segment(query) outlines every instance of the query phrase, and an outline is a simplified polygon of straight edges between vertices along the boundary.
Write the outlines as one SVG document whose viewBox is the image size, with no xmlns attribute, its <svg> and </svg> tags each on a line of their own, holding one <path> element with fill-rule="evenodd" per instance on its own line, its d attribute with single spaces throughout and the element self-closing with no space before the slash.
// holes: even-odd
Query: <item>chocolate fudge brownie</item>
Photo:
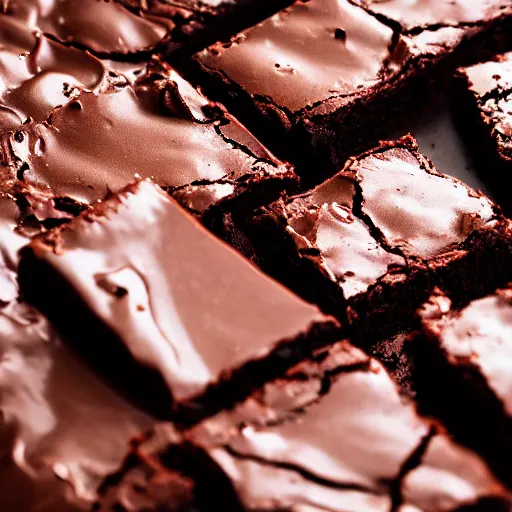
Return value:
<svg viewBox="0 0 512 512">
<path fill-rule="evenodd" d="M 252 203 L 273 200 L 285 186 L 294 187 L 298 180 L 290 167 L 276 159 L 252 135 L 221 107 L 207 100 L 173 70 L 155 56 L 150 62 L 139 64 L 100 59 L 87 52 L 64 45 L 51 36 L 36 33 L 19 21 L 15 11 L 0 16 L 0 37 L 5 53 L 5 88 L 0 93 L 0 160 L 3 164 L 3 172 L 13 185 L 13 193 L 22 194 L 38 219 L 70 217 L 94 201 L 119 190 L 134 180 L 134 176 L 152 177 L 213 228 L 216 213 L 235 203 L 248 208 Z M 109 3 L 132 18 L 139 18 L 118 5 Z M 62 7 L 70 2 L 58 2 Z"/>
<path fill-rule="evenodd" d="M 415 311 L 428 297 L 434 286 L 442 286 L 460 301 L 491 291 L 511 278 L 512 238 L 511 224 L 489 199 L 454 178 L 439 173 L 431 162 L 421 154 L 413 138 L 408 136 L 394 142 L 382 143 L 379 147 L 350 160 L 337 175 L 310 191 L 297 196 L 282 199 L 257 211 L 253 219 L 239 219 L 258 255 L 262 267 L 304 297 L 319 304 L 327 311 L 341 319 L 342 323 L 351 322 L 362 334 L 363 341 L 385 338 L 409 327 Z"/>
<path fill-rule="evenodd" d="M 65 347 L 56 332 L 38 312 L 25 304 L 13 301 L 0 308 L 0 507 L 2 511 L 30 512 L 36 510 L 43 512 L 66 512 L 87 510 L 97 498 L 97 489 L 105 478 L 122 464 L 129 440 L 151 425 L 151 418 L 127 402 L 110 388 Z"/>
<path fill-rule="evenodd" d="M 223 102 L 278 155 L 298 164 L 305 162 L 300 171 L 309 179 L 316 181 L 325 169 L 332 173 L 341 168 L 347 158 L 371 146 L 384 130 L 389 137 L 390 124 L 407 106 L 414 110 L 414 100 L 427 96 L 431 80 L 439 80 L 443 75 L 441 63 L 447 67 L 464 56 L 471 56 L 475 50 L 485 45 L 482 40 L 504 26 L 512 27 L 512 6 L 509 0 L 481 0 L 463 1 L 433 0 L 421 3 L 402 0 L 367 2 L 347 0 L 297 0 L 293 5 L 261 23 L 237 35 L 229 43 L 219 42 L 196 55 L 195 80 L 203 84 L 209 93 Z M 510 30 L 501 31 L 504 38 L 510 38 Z"/>
<path fill-rule="evenodd" d="M 175 411 L 185 422 L 219 408 L 295 362 L 319 345 L 333 342 L 339 334 L 339 324 L 265 275 L 231 248 L 216 238 L 161 190 L 148 181 L 139 181 L 112 198 L 99 203 L 90 211 L 40 240 L 34 241 L 20 263 L 20 280 L 25 297 L 43 311 L 87 357 L 91 357 L 95 368 L 101 368 L 149 409 L 167 417 Z"/>
<path fill-rule="evenodd" d="M 439 293 L 432 296 L 419 312 L 422 319 L 424 335 L 417 343 L 417 358 L 420 362 L 418 384 L 421 396 L 428 402 L 429 410 L 443 417 L 451 429 L 465 442 L 484 454 L 508 484 L 512 486 L 512 478 L 509 461 L 512 454 L 512 377 L 509 370 L 510 356 L 512 352 L 512 285 L 505 289 L 501 289 L 492 295 L 479 299 L 460 309 L 453 308 L 450 299 Z"/>
<path fill-rule="evenodd" d="M 452 441 L 436 423 L 418 415 L 413 403 L 402 398 L 382 366 L 346 342 L 341 342 L 312 360 L 304 362 L 288 372 L 285 378 L 270 382 L 232 410 L 223 412 L 185 432 L 181 444 L 171 427 L 157 430 L 153 440 L 138 450 L 142 467 L 153 464 L 178 469 L 195 481 L 195 508 L 202 512 L 213 510 L 246 511 L 271 511 L 382 512 L 391 510 L 433 512 L 460 510 L 464 507 L 484 512 L 510 510 L 510 495 L 491 473 L 485 462 L 474 453 Z M 170 440 L 164 449 L 166 435 Z"/>
<path fill-rule="evenodd" d="M 508 191 L 512 182 L 512 52 L 497 57 L 492 61 L 458 69 L 453 84 L 452 102 L 457 121 L 472 153 L 475 157 L 479 170 L 499 202 L 508 214 L 512 213 L 512 205 Z"/>
</svg>

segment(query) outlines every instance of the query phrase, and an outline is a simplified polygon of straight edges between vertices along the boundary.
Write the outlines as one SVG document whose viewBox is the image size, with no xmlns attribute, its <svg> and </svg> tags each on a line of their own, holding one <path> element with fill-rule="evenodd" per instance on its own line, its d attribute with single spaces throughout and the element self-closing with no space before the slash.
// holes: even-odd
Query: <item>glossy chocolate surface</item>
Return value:
<svg viewBox="0 0 512 512">
<path fill-rule="evenodd" d="M 10 143 L 14 160 L 28 164 L 29 168 L 24 175 L 25 180 L 43 187 L 47 187 L 57 196 L 71 198 L 80 203 L 88 203 L 105 197 L 108 191 L 119 191 L 137 176 L 151 177 L 160 185 L 175 189 L 197 182 L 235 183 L 240 177 L 247 175 L 286 172 L 286 168 L 275 168 L 258 159 L 272 161 L 273 157 L 235 121 L 227 117 L 209 120 L 201 110 L 209 104 L 172 71 L 169 77 L 162 77 L 162 85 L 159 84 L 160 75 L 149 78 L 149 84 L 135 89 L 129 85 L 101 94 L 85 91 L 80 93 L 64 106 L 53 112 L 50 122 L 27 125 L 11 137 Z M 159 97 L 169 98 L 168 111 L 160 110 Z M 156 96 L 145 101 L 145 93 Z M 183 112 L 172 112 L 174 108 L 182 108 Z"/>
<path fill-rule="evenodd" d="M 333 96 L 353 93 L 360 87 L 370 86 L 378 80 L 381 68 L 389 55 L 388 51 L 393 35 L 392 30 L 379 22 L 359 8 L 344 0 L 329 0 L 321 2 L 315 0 L 308 2 L 298 1 L 292 6 L 238 36 L 229 47 L 217 46 L 200 54 L 199 59 L 206 67 L 217 69 L 234 82 L 240 85 L 250 94 L 269 97 L 278 105 L 292 111 L 297 111 Z"/>
<path fill-rule="evenodd" d="M 116 470 L 124 459 L 129 440 L 151 424 L 151 419 L 128 404 L 113 392 L 66 348 L 48 322 L 33 309 L 23 304 L 12 302 L 0 310 L 0 407 L 1 416 L 0 453 L 0 507 L 4 510 L 57 512 L 87 510 L 97 497 L 96 490 L 106 476 Z"/>
<path fill-rule="evenodd" d="M 13 3 L 7 14 L 0 15 L 0 56 L 5 72 L 0 89 L 0 135 L 2 142 L 1 159 L 10 171 L 13 180 L 18 179 L 28 188 L 28 202 L 52 203 L 55 196 L 83 206 L 121 189 L 138 176 L 152 178 L 164 187 L 179 190 L 177 194 L 190 209 L 201 212 L 229 197 L 233 197 L 252 183 L 274 178 L 296 179 L 288 167 L 280 163 L 243 127 L 219 107 L 209 102 L 156 56 L 149 62 L 139 64 L 98 58 L 89 53 L 55 41 L 53 33 L 41 34 L 32 31 L 31 20 L 38 19 L 29 5 Z M 71 31 L 82 4 L 74 11 L 73 2 L 68 0 L 35 9 L 40 18 L 60 18 L 59 26 Z M 117 4 L 93 0 L 98 9 L 113 9 L 132 23 L 150 23 Z M 109 15 L 87 7 L 89 17 L 83 22 L 105 36 L 114 37 L 124 44 L 122 37 L 93 22 L 94 17 Z M 118 29 L 136 36 L 138 31 L 123 26 Z M 59 216 L 51 206 L 45 209 L 49 216 Z M 43 208 L 39 208 L 38 220 L 44 220 Z"/>
<path fill-rule="evenodd" d="M 457 74 L 464 79 L 480 113 L 481 119 L 493 139 L 497 156 L 505 162 L 512 163 L 512 52 L 498 57 L 493 61 L 475 65 L 471 67 L 458 69 Z"/>
<path fill-rule="evenodd" d="M 449 252 L 470 236 L 472 232 L 492 223 L 495 216 L 492 203 L 484 196 L 455 179 L 438 173 L 430 162 L 419 153 L 413 138 L 405 138 L 396 143 L 384 144 L 379 148 L 353 160 L 337 175 L 308 193 L 277 204 L 277 212 L 286 218 L 288 232 L 302 257 L 311 259 L 333 281 L 338 283 L 347 298 L 365 291 L 388 273 L 395 274 L 405 271 L 406 266 L 422 260 L 436 259 Z"/>
<path fill-rule="evenodd" d="M 15 21 L 31 30 L 46 33 L 63 42 L 75 44 L 102 54 L 121 54 L 136 53 L 154 48 L 167 34 L 167 29 L 165 25 L 136 16 L 115 2 L 102 0 L 9 0 L 6 4 L 6 14 Z"/>
<path fill-rule="evenodd" d="M 138 362 L 157 370 L 166 382 L 175 400 L 181 401 L 193 398 L 250 361 L 263 359 L 280 346 L 307 334 L 317 324 L 329 322 L 315 307 L 304 302 L 265 276 L 237 253 L 211 235 L 176 203 L 149 182 L 141 181 L 96 207 L 96 212 L 77 219 L 59 233 L 54 249 L 37 241 L 32 246 L 36 256 L 52 265 L 69 283 L 85 304 L 103 322 L 113 330 Z"/>
<path fill-rule="evenodd" d="M 303 364 L 289 374 L 286 380 L 270 383 L 260 392 L 231 412 L 226 412 L 206 422 L 187 434 L 187 439 L 207 452 L 231 481 L 235 493 L 245 510 L 312 510 L 354 512 L 392 510 L 391 503 L 424 511 L 453 510 L 462 505 L 470 504 L 485 496 L 506 497 L 506 493 L 480 458 L 470 451 L 455 444 L 429 421 L 418 416 L 412 403 L 399 396 L 394 384 L 381 366 L 346 343 L 334 346 L 328 357 L 317 364 Z M 329 376 L 329 386 L 321 379 L 325 371 Z M 400 488 L 398 501 L 391 489 Z M 230 423 L 241 427 L 229 428 Z"/>
<path fill-rule="evenodd" d="M 325 115 L 332 109 L 343 107 L 342 97 L 349 103 L 355 97 L 371 93 L 373 89 L 407 74 L 409 63 L 421 58 L 430 59 L 457 46 L 467 34 L 476 33 L 488 24 L 512 13 L 512 7 L 507 0 L 477 0 L 473 2 L 440 0 L 433 0 L 421 3 L 396 0 L 372 2 L 341 0 L 297 0 L 293 5 L 261 23 L 239 34 L 228 44 L 217 44 L 199 53 L 196 57 L 207 72 L 216 73 L 242 89 L 263 105 L 270 103 L 280 109 L 292 121 L 295 114 Z"/>
</svg>

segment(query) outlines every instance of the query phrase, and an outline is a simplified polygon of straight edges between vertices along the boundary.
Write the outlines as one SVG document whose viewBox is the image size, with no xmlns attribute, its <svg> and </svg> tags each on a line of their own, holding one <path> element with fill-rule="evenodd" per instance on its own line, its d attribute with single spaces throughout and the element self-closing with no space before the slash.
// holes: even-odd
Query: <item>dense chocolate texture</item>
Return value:
<svg viewBox="0 0 512 512">
<path fill-rule="evenodd" d="M 115 0 L 131 9 L 135 12 L 159 17 L 170 20 L 175 26 L 172 32 L 172 43 L 169 47 L 169 56 L 174 59 L 181 55 L 188 57 L 198 50 L 222 38 L 228 38 L 239 31 L 260 21 L 291 4 L 294 0 Z"/>
<path fill-rule="evenodd" d="M 389 128 L 389 124 L 411 101 L 426 95 L 430 81 L 444 76 L 439 65 L 448 64 L 461 53 L 471 55 L 474 49 L 483 45 L 482 38 L 502 26 L 512 24 L 512 7 L 508 0 L 475 0 L 470 2 L 441 0 L 418 3 L 403 0 L 366 3 L 361 6 L 350 0 L 297 0 L 293 5 L 254 27 L 240 33 L 229 44 L 219 43 L 196 55 L 198 80 L 211 87 L 210 93 L 223 101 L 278 154 L 299 162 L 309 155 L 302 150 L 309 149 L 316 156 L 314 169 L 305 165 L 301 170 L 313 180 L 325 164 L 331 172 L 339 169 L 347 158 L 374 143 L 376 135 Z M 475 45 L 468 48 L 470 40 L 475 40 Z M 504 30 L 504 38 L 511 34 Z"/>
<path fill-rule="evenodd" d="M 96 368 L 102 356 L 108 373 L 121 374 L 128 389 L 135 387 L 145 405 L 158 407 L 167 416 L 176 405 L 184 406 L 183 416 L 207 414 L 209 409 L 215 409 L 298 360 L 317 346 L 332 341 L 339 326 L 331 319 L 264 275 L 232 249 L 211 235 L 192 217 L 162 191 L 149 182 L 140 181 L 123 191 L 43 240 L 33 242 L 20 275 L 24 293 L 79 345 L 94 355 Z M 146 368 L 149 385 L 130 385 L 131 371 L 137 372 L 141 374 Z M 114 360 L 119 367 L 115 370 L 108 370 Z M 65 318 L 61 315 L 61 306 L 69 312 Z M 76 324 L 83 327 L 77 333 Z"/>
<path fill-rule="evenodd" d="M 0 5 L 0 13 L 19 28 L 26 28 L 33 32 L 43 33 L 62 42 L 84 48 L 100 55 L 137 55 L 157 48 L 166 38 L 170 27 L 169 23 L 162 20 L 150 20 L 135 16 L 126 9 L 114 2 L 102 0 L 7 0 Z"/>
<path fill-rule="evenodd" d="M 490 187 L 500 203 L 509 215 L 512 211 L 512 204 L 508 191 L 512 182 L 512 52 L 497 57 L 492 61 L 458 69 L 453 85 L 453 104 L 458 123 L 478 166 L 483 178 Z"/>
<path fill-rule="evenodd" d="M 353 323 L 364 335 L 364 340 L 393 335 L 410 324 L 414 311 L 429 295 L 434 286 L 442 286 L 460 300 L 490 291 L 510 279 L 510 262 L 512 255 L 511 226 L 489 199 L 453 178 L 440 174 L 429 160 L 420 154 L 414 140 L 409 136 L 395 142 L 387 143 L 350 161 L 339 174 L 307 193 L 279 201 L 258 211 L 253 219 L 245 222 L 244 227 L 261 259 L 261 266 L 300 294 L 318 304 L 341 319 Z"/>
<path fill-rule="evenodd" d="M 137 450 L 141 460 L 179 469 L 196 480 L 195 507 L 202 512 L 213 510 L 246 511 L 270 511 L 381 512 L 394 510 L 432 512 L 455 510 L 465 506 L 473 506 L 475 511 L 507 510 L 511 498 L 478 456 L 450 440 L 435 423 L 418 416 L 412 403 L 401 397 L 383 367 L 346 342 L 342 343 L 289 371 L 285 378 L 270 383 L 232 410 L 223 412 L 184 433 L 181 444 L 172 428 L 158 428 L 152 438 Z M 166 435 L 169 447 L 162 449 Z"/>
<path fill-rule="evenodd" d="M 512 378 L 508 367 L 512 350 L 512 286 L 499 290 L 494 294 L 474 301 L 462 309 L 452 308 L 451 301 L 440 293 L 433 295 L 420 311 L 424 334 L 423 339 L 417 342 L 417 360 L 421 363 L 418 377 L 422 400 L 426 401 L 430 410 L 443 417 L 459 438 L 484 454 L 507 483 L 512 485 L 509 461 L 512 454 Z"/>
<path fill-rule="evenodd" d="M 62 44 L 45 35 L 34 33 L 9 11 L 8 15 L 0 15 L 1 39 L 5 64 L 5 88 L 0 93 L 0 134 L 1 142 L 0 159 L 4 165 L 4 173 L 16 192 L 23 193 L 38 220 L 68 217 L 93 202 L 121 189 L 134 180 L 134 176 L 151 177 L 168 190 L 187 208 L 203 218 L 213 227 L 216 212 L 236 203 L 247 207 L 276 198 L 285 186 L 294 187 L 297 178 L 289 167 L 275 159 L 249 132 L 219 106 L 209 102 L 175 72 L 155 56 L 149 64 L 133 64 L 99 59 L 88 53 Z M 116 9 L 137 20 L 137 16 L 115 4 Z M 60 2 L 59 7 L 72 2 Z"/>
</svg>

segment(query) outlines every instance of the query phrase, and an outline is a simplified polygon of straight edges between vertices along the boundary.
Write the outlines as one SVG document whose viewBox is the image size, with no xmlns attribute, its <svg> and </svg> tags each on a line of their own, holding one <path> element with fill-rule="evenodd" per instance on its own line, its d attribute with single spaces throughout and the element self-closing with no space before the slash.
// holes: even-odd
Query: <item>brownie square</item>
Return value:
<svg viewBox="0 0 512 512">
<path fill-rule="evenodd" d="M 391 125 L 407 107 L 415 108 L 416 100 L 427 97 L 431 80 L 440 80 L 452 63 L 486 45 L 483 39 L 504 25 L 510 28 L 512 9 L 509 1 L 501 0 L 454 1 L 438 0 L 419 5 L 405 0 L 376 2 L 355 2 L 347 0 L 297 0 L 293 5 L 251 28 L 241 32 L 228 43 L 220 42 L 196 55 L 196 80 L 205 86 L 210 95 L 218 98 L 280 156 L 302 165 L 299 170 L 309 179 L 318 181 L 322 173 L 338 171 L 348 157 L 372 146 L 383 131 L 389 132 Z M 510 37 L 510 32 L 504 29 L 505 37 Z"/>
<path fill-rule="evenodd" d="M 97 490 L 104 479 L 120 467 L 125 457 L 128 443 L 143 430 L 150 427 L 152 419 L 109 387 L 74 354 L 64 345 L 62 337 L 35 309 L 15 300 L 0 307 L 0 409 L 2 418 L 0 432 L 0 509 L 4 511 L 19 511 L 40 510 L 44 512 L 89 510 L 97 496 Z"/>
<path fill-rule="evenodd" d="M 213 227 L 220 212 L 238 207 L 247 208 L 276 199 L 285 187 L 297 186 L 297 178 L 290 166 L 279 161 L 235 119 L 220 106 L 209 101 L 157 57 L 147 64 L 130 64 L 122 73 L 117 62 L 113 68 L 110 61 L 101 60 L 86 52 L 65 46 L 47 37 L 14 27 L 0 36 L 5 37 L 8 55 L 7 92 L 2 96 L 3 105 L 0 111 L 0 161 L 3 165 L 3 179 L 12 184 L 12 192 L 22 195 L 29 212 L 42 222 L 48 219 L 65 219 L 132 182 L 135 176 L 150 177 L 173 194 L 187 208 Z M 17 57 L 21 51 L 27 51 L 26 59 L 32 62 L 30 69 Z M 10 24 L 10 16 L 0 16 L 0 23 Z"/>
<path fill-rule="evenodd" d="M 474 453 L 452 441 L 435 422 L 418 415 L 412 402 L 401 397 L 382 366 L 345 341 L 288 371 L 285 378 L 270 382 L 232 410 L 224 412 L 183 433 L 181 443 L 172 429 L 159 427 L 137 451 L 141 466 L 168 468 L 181 471 L 195 482 L 195 507 L 202 512 L 217 510 L 242 511 L 278 511 L 381 512 L 393 510 L 449 511 L 460 510 L 501 511 L 510 506 L 510 495 L 492 474 L 483 460 Z"/>
<path fill-rule="evenodd" d="M 453 105 L 458 124 L 483 178 L 507 213 L 512 212 L 512 205 L 508 192 L 512 179 L 512 53 L 497 56 L 494 60 L 469 67 L 458 69 L 453 84 Z"/>
<path fill-rule="evenodd" d="M 234 250 L 213 236 L 164 192 L 147 181 L 139 181 L 112 198 L 99 203 L 69 224 L 32 243 L 21 262 L 19 272 L 24 296 L 40 308 L 98 370 L 150 410 L 165 417 L 175 414 L 180 421 L 191 421 L 225 405 L 249 392 L 252 387 L 283 371 L 317 347 L 335 340 L 340 329 L 337 323 L 266 276 Z"/>
<path fill-rule="evenodd" d="M 421 154 L 415 141 L 409 136 L 394 142 L 382 143 L 379 147 L 350 160 L 336 176 L 308 192 L 280 200 L 256 211 L 252 219 L 240 219 L 264 269 L 300 294 L 354 327 L 356 337 L 360 336 L 363 342 L 374 341 L 396 334 L 402 329 L 408 329 L 416 308 L 427 299 L 434 286 L 439 286 L 451 293 L 456 301 L 462 301 L 491 291 L 511 278 L 512 237 L 510 223 L 489 199 L 454 178 L 439 173 L 431 162 Z"/>
<path fill-rule="evenodd" d="M 423 337 L 414 344 L 419 367 L 418 378 L 419 395 L 426 403 L 429 411 L 441 417 L 460 439 L 486 456 L 496 470 L 508 484 L 512 485 L 512 477 L 508 461 L 512 453 L 512 378 L 508 367 L 512 351 L 512 288 L 511 285 L 492 294 L 474 301 L 462 308 L 453 307 L 448 297 L 439 293 L 432 296 L 419 312 L 423 328 Z"/>
<path fill-rule="evenodd" d="M 170 21 L 173 26 L 172 41 L 168 48 L 170 57 L 175 59 L 179 54 L 189 56 L 196 51 L 220 39 L 228 38 L 239 31 L 260 21 L 291 4 L 294 0 L 147 0 L 115 0 L 136 12 L 153 19 L 156 17 Z"/>
</svg>

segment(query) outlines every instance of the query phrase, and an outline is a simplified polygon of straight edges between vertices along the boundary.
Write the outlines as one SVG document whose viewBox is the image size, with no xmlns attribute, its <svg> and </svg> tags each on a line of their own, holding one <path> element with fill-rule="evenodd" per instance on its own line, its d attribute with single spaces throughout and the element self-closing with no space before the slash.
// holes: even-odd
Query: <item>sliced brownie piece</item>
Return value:
<svg viewBox="0 0 512 512">
<path fill-rule="evenodd" d="M 512 476 L 509 463 L 512 452 L 512 377 L 509 366 L 512 355 L 512 285 L 482 299 L 478 299 L 461 309 L 453 308 L 450 300 L 441 294 L 433 295 L 420 311 L 424 333 L 423 342 L 418 342 L 417 358 L 420 363 L 419 385 L 431 411 L 442 417 L 459 438 L 485 455 L 508 484 L 512 486 Z"/>
<path fill-rule="evenodd" d="M 63 345 L 61 338 L 39 313 L 25 304 L 14 301 L 0 307 L 0 509 L 4 511 L 29 512 L 36 510 L 43 512 L 76 512 L 88 509 L 97 498 L 97 489 L 105 478 L 120 467 L 125 456 L 127 443 L 143 429 L 148 429 L 152 422 L 150 417 L 134 407 L 112 390 Z"/>
<path fill-rule="evenodd" d="M 511 502 L 508 494 L 477 455 L 453 442 L 437 424 L 418 415 L 412 403 L 401 397 L 384 368 L 345 341 L 313 359 L 302 363 L 287 373 L 286 377 L 269 383 L 231 411 L 225 411 L 184 433 L 180 444 L 172 430 L 157 429 L 154 440 L 137 450 L 143 465 L 157 464 L 178 469 L 196 481 L 195 506 L 202 512 L 217 510 L 244 511 L 270 511 L 381 512 L 394 510 L 432 512 L 451 511 L 466 507 L 487 512 L 506 510 Z M 166 433 L 169 440 L 167 448 L 163 447 Z"/>
<path fill-rule="evenodd" d="M 489 199 L 455 179 L 439 173 L 430 161 L 420 154 L 414 140 L 409 136 L 395 142 L 383 143 L 379 147 L 351 160 L 336 176 L 309 192 L 279 201 L 257 211 L 254 218 L 245 222 L 244 229 L 260 257 L 263 268 L 300 294 L 342 319 L 347 320 L 356 326 L 364 342 L 396 334 L 402 328 L 408 328 L 415 310 L 429 295 L 434 286 L 444 287 L 459 301 L 490 291 L 511 278 L 512 238 L 511 225 Z"/>
<path fill-rule="evenodd" d="M 458 69 L 453 85 L 452 101 L 459 126 L 478 165 L 478 169 L 507 213 L 512 211 L 512 203 L 508 191 L 512 182 L 512 52 L 497 57 L 492 61 Z"/>
<path fill-rule="evenodd" d="M 3 133 L 0 156 L 12 180 L 17 182 L 28 202 L 38 208 L 36 214 L 41 221 L 55 213 L 55 208 L 44 208 L 45 201 L 59 210 L 73 214 L 93 202 L 121 189 L 134 180 L 134 176 L 150 177 L 173 194 L 187 208 L 194 212 L 212 226 L 218 213 L 235 204 L 247 208 L 276 199 L 286 185 L 293 188 L 298 180 L 289 166 L 279 161 L 242 126 L 219 106 L 208 101 L 174 71 L 157 59 L 146 66 L 139 66 L 139 73 L 122 75 L 103 67 L 101 62 L 83 52 L 83 59 L 97 70 L 97 74 L 88 72 L 86 67 L 78 66 L 86 77 L 78 81 L 71 79 L 77 72 L 77 65 L 72 54 L 64 60 L 49 60 L 56 45 L 45 40 L 45 54 L 38 50 L 28 56 L 37 66 L 33 75 L 29 74 L 7 98 L 7 107 L 25 121 L 21 127 Z M 67 98 L 62 94 L 62 72 L 71 75 Z M 24 120 L 36 113 L 37 120 Z M 59 51 L 81 52 L 59 47 Z M 54 108 L 54 101 L 63 106 Z"/>
<path fill-rule="evenodd" d="M 412 101 L 427 95 L 429 82 L 443 77 L 440 64 L 450 64 L 472 39 L 476 43 L 463 51 L 467 55 L 483 44 L 478 36 L 512 24 L 512 6 L 509 0 L 431 1 L 426 4 L 404 0 L 377 2 L 356 2 L 349 0 L 297 0 L 293 5 L 261 23 L 235 36 L 230 43 L 218 43 L 196 55 L 196 79 L 205 86 L 212 96 L 220 99 L 278 154 L 298 164 L 306 162 L 300 169 L 309 179 L 318 180 L 325 167 L 332 173 L 341 167 L 347 158 L 375 144 L 377 135 L 390 128 L 390 124 Z"/>
<path fill-rule="evenodd" d="M 172 26 L 163 19 L 144 19 L 135 15 L 115 2 L 100 0 L 63 0 L 48 2 L 41 0 L 9 0 L 0 4 L 0 18 L 7 18 L 19 27 L 46 34 L 59 41 L 86 49 L 98 55 L 123 57 L 139 55 L 163 45 Z"/>
<path fill-rule="evenodd" d="M 206 414 L 245 394 L 255 385 L 284 370 L 319 345 L 334 341 L 339 328 L 337 323 L 266 276 L 232 249 L 213 236 L 162 191 L 149 182 L 140 181 L 44 238 L 33 242 L 20 266 L 20 278 L 25 296 L 50 317 L 100 370 L 128 390 L 148 408 L 168 417 L 174 407 L 186 421 Z"/>
</svg>

